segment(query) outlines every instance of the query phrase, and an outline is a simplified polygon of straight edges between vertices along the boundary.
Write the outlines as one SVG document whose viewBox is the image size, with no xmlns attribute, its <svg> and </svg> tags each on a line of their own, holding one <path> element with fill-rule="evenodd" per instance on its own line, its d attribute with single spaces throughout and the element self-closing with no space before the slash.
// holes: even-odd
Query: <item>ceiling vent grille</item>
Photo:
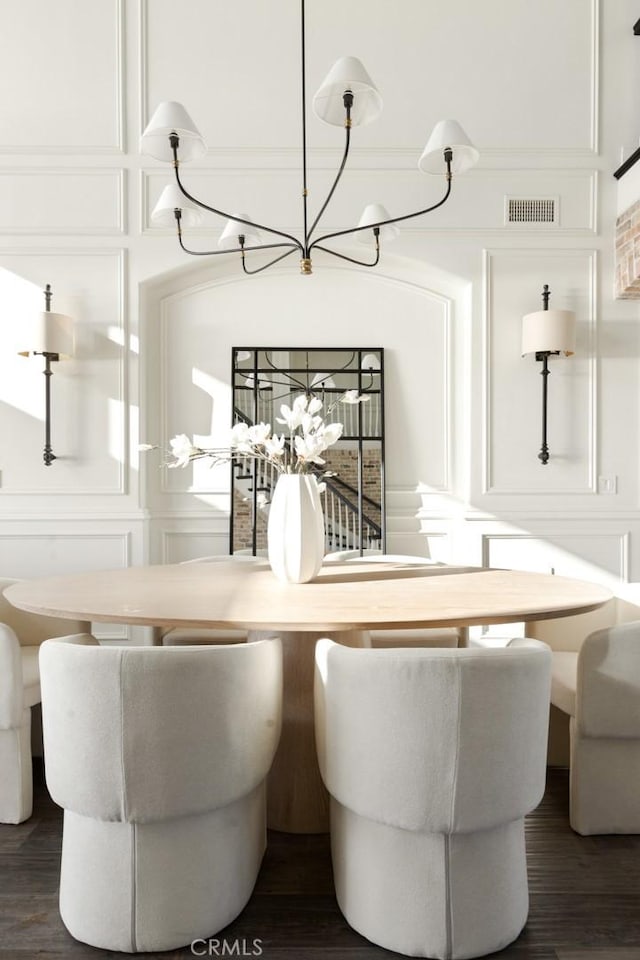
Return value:
<svg viewBox="0 0 640 960">
<path fill-rule="evenodd" d="M 557 225 L 558 202 L 556 197 L 538 198 L 514 197 L 506 197 L 505 202 L 505 224 L 510 225 L 539 225 L 544 226 Z"/>
</svg>

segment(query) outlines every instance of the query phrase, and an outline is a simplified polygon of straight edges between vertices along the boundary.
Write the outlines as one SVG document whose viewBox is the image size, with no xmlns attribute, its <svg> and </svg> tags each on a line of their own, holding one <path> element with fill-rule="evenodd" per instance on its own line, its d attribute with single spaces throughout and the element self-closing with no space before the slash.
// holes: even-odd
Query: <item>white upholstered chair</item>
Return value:
<svg viewBox="0 0 640 960">
<path fill-rule="evenodd" d="M 580 834 L 640 833 L 640 621 L 599 629 L 587 636 L 578 651 L 555 651 L 553 655 L 551 703 L 570 717 L 570 792 L 569 815 L 572 828 Z"/>
<path fill-rule="evenodd" d="M 415 647 L 437 647 L 454 648 L 466 642 L 466 634 L 453 627 L 431 627 L 405 630 L 374 630 L 363 633 L 370 647 L 379 648 L 402 646 Z M 364 550 L 362 556 L 358 550 L 345 550 L 326 555 L 323 562 L 374 562 L 425 565 L 442 566 L 437 561 L 413 555 L 383 554 L 374 550 Z"/>
<path fill-rule="evenodd" d="M 39 645 L 47 638 L 89 629 L 87 623 L 42 616 L 22 611 L 12 606 L 4 596 L 4 589 L 18 581 L 0 578 L 0 823 L 19 823 L 31 817 L 33 792 L 32 781 L 31 708 L 40 702 L 40 683 L 38 663 Z"/>
<path fill-rule="evenodd" d="M 279 639 L 233 646 L 151 647 L 98 647 L 89 635 L 43 643 L 40 655 L 47 786 L 54 801 L 65 809 L 60 887 L 60 912 L 67 929 L 76 939 L 104 949 L 129 952 L 170 950 L 216 933 L 239 914 L 252 894 L 266 842 L 265 782 L 279 738 L 281 715 L 282 653 Z"/>
<path fill-rule="evenodd" d="M 477 957 L 501 949 L 517 937 L 528 918 L 528 894 L 523 817 L 540 802 L 544 789 L 551 654 L 545 644 L 517 639 L 504 649 L 412 650 L 374 650 L 346 648 L 324 638 L 317 643 L 315 685 L 316 737 L 321 774 L 331 796 L 331 839 L 335 886 L 339 906 L 350 925 L 374 943 L 406 955 L 439 958 Z"/>
</svg>

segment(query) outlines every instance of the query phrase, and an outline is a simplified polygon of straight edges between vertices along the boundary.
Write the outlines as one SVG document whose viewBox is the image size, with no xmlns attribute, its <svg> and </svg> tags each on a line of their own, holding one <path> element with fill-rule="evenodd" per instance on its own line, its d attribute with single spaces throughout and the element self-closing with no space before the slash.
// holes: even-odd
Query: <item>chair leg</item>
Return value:
<svg viewBox="0 0 640 960">
<path fill-rule="evenodd" d="M 33 798 L 33 789 L 31 747 L 31 710 L 27 707 L 23 712 L 22 724 L 16 728 L 0 730 L 0 823 L 18 824 L 29 818 L 32 814 Z"/>
</svg>

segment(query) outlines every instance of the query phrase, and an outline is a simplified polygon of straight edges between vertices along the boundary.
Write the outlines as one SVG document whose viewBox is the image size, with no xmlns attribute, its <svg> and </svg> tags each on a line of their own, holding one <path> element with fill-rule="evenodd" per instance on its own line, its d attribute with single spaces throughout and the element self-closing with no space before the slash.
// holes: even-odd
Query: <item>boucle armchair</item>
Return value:
<svg viewBox="0 0 640 960">
<path fill-rule="evenodd" d="M 0 579 L 0 823 L 17 824 L 31 817 L 33 792 L 32 779 L 31 723 L 31 708 L 40 702 L 40 682 L 38 664 L 39 645 L 47 638 L 88 630 L 88 623 L 42 616 L 18 610 L 5 599 L 4 590 L 17 581 L 9 579 Z"/>
<path fill-rule="evenodd" d="M 598 630 L 587 636 L 578 652 L 558 651 L 553 654 L 551 702 L 570 717 L 570 792 L 569 815 L 572 828 L 582 835 L 640 833 L 640 620 L 630 623 Z"/>
<path fill-rule="evenodd" d="M 80 941 L 109 950 L 129 952 L 170 950 L 214 934 L 241 913 L 253 890 L 266 844 L 265 782 L 279 738 L 281 717 L 282 653 L 279 639 L 229 646 L 104 648 L 95 645 L 90 636 L 43 643 L 40 656 L 47 785 L 53 800 L 65 809 L 60 886 L 60 914 L 71 935 Z"/>
<path fill-rule="evenodd" d="M 315 684 L 316 738 L 321 774 L 331 796 L 331 840 L 335 887 L 340 910 L 353 928 L 378 945 L 411 956 L 442 958 L 476 957 L 500 950 L 520 934 L 529 913 L 523 816 L 538 805 L 544 790 L 551 651 L 534 641 L 514 641 L 505 649 L 351 649 L 324 639 L 317 643 Z"/>
</svg>

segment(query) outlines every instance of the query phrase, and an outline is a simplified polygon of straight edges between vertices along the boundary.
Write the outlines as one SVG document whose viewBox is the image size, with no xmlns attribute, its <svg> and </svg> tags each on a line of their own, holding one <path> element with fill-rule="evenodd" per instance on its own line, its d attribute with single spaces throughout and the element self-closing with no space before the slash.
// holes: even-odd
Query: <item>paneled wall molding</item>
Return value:
<svg viewBox="0 0 640 960">
<path fill-rule="evenodd" d="M 192 522 L 204 521 L 212 528 L 219 532 L 227 530 L 229 515 L 214 508 L 208 509 L 158 509 L 151 512 L 150 517 L 154 523 L 172 521 L 182 524 L 188 524 Z M 200 530 L 200 525 L 194 530 L 187 526 L 194 535 Z"/>
<path fill-rule="evenodd" d="M 586 0 L 577 7 L 581 23 L 588 24 L 578 41 L 584 60 L 581 66 L 585 84 L 583 106 L 586 113 L 580 146 L 563 147 L 546 141 L 549 133 L 545 127 L 540 129 L 537 147 L 504 146 L 499 143 L 478 143 L 485 163 L 493 162 L 500 166 L 513 161 L 532 164 L 565 162 L 569 165 L 592 162 L 599 152 L 598 110 L 600 37 L 600 0 Z M 156 104 L 150 101 L 151 90 L 150 67 L 154 54 L 151 37 L 152 11 L 159 17 L 162 11 L 158 4 L 154 5 L 148 0 L 140 0 L 138 29 L 139 43 L 138 55 L 141 129 L 145 127 Z M 232 149 L 218 138 L 218 142 L 208 153 L 213 162 L 226 161 L 226 155 L 233 158 L 229 164 L 236 167 L 247 165 L 252 168 L 270 166 L 270 158 L 276 158 L 276 164 L 299 165 L 299 150 L 297 146 L 291 149 L 267 150 L 260 146 L 258 137 L 254 146 Z M 405 164 L 409 167 L 415 167 L 417 153 L 412 149 L 365 150 L 354 147 L 352 154 L 354 162 L 363 162 L 361 154 L 368 155 L 372 166 Z M 309 153 L 310 164 L 326 162 L 319 158 L 336 155 L 332 148 L 314 148 L 312 143 Z M 254 60 L 253 49 L 249 46 L 244 55 L 250 62 Z M 567 38 L 567 42 L 576 41 L 573 31 Z M 202 123 L 203 118 L 194 116 L 196 123 Z M 314 81 L 310 76 L 308 81 L 312 90 Z M 162 52 L 155 51 L 155 55 L 160 59 Z M 161 99 L 167 99 L 169 95 L 165 93 Z M 374 70 L 374 65 L 369 63 L 369 68 Z M 416 145 L 417 152 L 422 145 Z"/>
<path fill-rule="evenodd" d="M 493 236 L 503 238 L 527 238 L 534 242 L 541 236 L 555 239 L 593 236 L 596 230 L 597 171 L 591 170 L 528 169 L 501 171 L 494 170 L 474 171 L 454 183 L 453 194 L 459 202 L 431 217 L 419 218 L 401 225 L 404 235 L 436 235 L 475 238 Z M 345 175 L 345 190 L 354 218 L 359 204 L 364 205 L 369 196 L 396 196 L 394 210 L 410 209 L 427 201 L 432 194 L 418 171 L 358 170 L 352 165 Z M 261 198 L 260 210 L 253 211 L 257 219 L 277 223 L 283 230 L 297 234 L 300 228 L 296 176 L 284 169 L 251 170 L 251 179 Z M 234 209 L 242 204 L 246 192 L 247 172 L 239 168 L 215 170 L 191 166 L 182 174 L 185 185 L 197 196 L 212 203 L 224 196 L 226 205 Z M 506 224 L 504 218 L 504 196 L 536 197 L 558 195 L 557 222 L 550 224 Z M 150 213 L 169 177 L 166 172 L 154 169 L 141 171 L 140 198 L 140 223 L 143 234 L 175 236 L 175 226 L 157 226 L 151 222 Z M 189 236 L 218 236 L 223 226 L 223 219 L 208 214 L 200 226 L 189 228 Z M 328 210 L 327 229 L 343 227 L 344 212 L 338 208 Z"/>
<path fill-rule="evenodd" d="M 228 555 L 229 537 L 228 531 L 202 530 L 172 530 L 161 530 L 161 563 L 175 563 L 201 556 L 218 555 Z"/>
<path fill-rule="evenodd" d="M 597 372 L 596 353 L 597 267 L 598 251 L 591 249 L 565 248 L 495 248 L 483 250 L 483 281 L 484 301 L 482 315 L 483 332 L 482 345 L 482 496 L 497 497 L 597 496 Z M 526 483 L 510 486 L 493 479 L 492 452 L 507 439 L 503 436 L 493 436 L 491 420 L 495 388 L 491 363 L 492 351 L 492 333 L 495 317 L 494 265 L 497 260 L 522 259 L 526 253 L 529 268 L 539 262 L 540 288 L 549 278 L 550 266 L 564 260 L 583 261 L 586 268 L 586 289 L 574 289 L 580 278 L 568 278 L 565 282 L 586 302 L 586 308 L 578 317 L 579 327 L 586 330 L 586 337 L 579 343 L 576 355 L 567 362 L 575 365 L 579 359 L 586 370 L 586 394 L 583 408 L 566 411 L 564 417 L 582 417 L 586 432 L 586 466 L 581 483 L 566 483 L 558 469 L 564 469 L 564 464 L 556 460 L 544 467 L 537 462 L 535 454 L 539 445 L 538 421 L 529 439 L 532 451 L 530 476 L 540 482 L 540 486 Z M 534 300 L 508 321 L 518 332 L 512 337 L 513 361 L 520 353 L 520 324 L 523 313 L 538 309 L 539 301 Z M 555 385 L 552 381 L 550 391 L 551 396 L 550 423 L 557 422 L 562 411 L 552 404 Z M 529 388 L 539 395 L 538 384 L 533 377 L 528 377 Z M 556 486 L 546 485 L 549 475 L 559 478 Z M 522 424 L 518 421 L 518 435 L 522 436 Z M 550 439 L 551 455 L 554 456 L 553 443 Z"/>
<path fill-rule="evenodd" d="M 84 532 L 44 531 L 40 528 L 39 532 L 4 533 L 0 531 L 0 565 L 3 570 L 10 570 L 17 579 L 30 577 L 52 575 L 54 570 L 58 573 L 128 567 L 132 562 L 132 537 L 130 532 Z M 86 549 L 92 545 L 96 546 L 94 550 Z"/>
<path fill-rule="evenodd" d="M 482 179 L 492 176 L 503 176 L 507 172 L 536 176 L 552 174 L 565 177 L 589 174 L 602 170 L 609 172 L 607 160 L 591 150 L 571 148 L 526 148 L 494 147 L 482 145 L 478 165 L 464 174 L 465 178 Z M 296 147 L 271 149 L 257 145 L 253 147 L 217 147 L 208 153 L 205 163 L 189 164 L 189 171 L 218 173 L 222 171 L 262 174 L 277 170 L 300 172 L 300 149 Z M 381 148 L 351 146 L 349 153 L 349 171 L 369 171 L 385 173 L 406 172 L 421 176 L 417 170 L 416 158 L 424 145 L 416 143 L 414 148 L 389 147 Z M 307 169 L 335 171 L 336 148 L 311 147 L 307 151 Z M 170 173 L 161 166 L 142 167 L 142 172 L 164 174 L 165 180 Z M 144 157 L 138 157 L 134 162 L 145 163 Z"/>
<path fill-rule="evenodd" d="M 107 0 L 112 8 L 114 39 L 112 78 L 113 84 L 112 97 L 113 123 L 112 136 L 109 142 L 103 143 L 86 142 L 74 144 L 69 137 L 67 142 L 45 143 L 36 144 L 32 143 L 7 142 L 3 140 L 0 144 L 0 154 L 48 155 L 59 154 L 74 156 L 121 154 L 125 151 L 125 102 L 124 76 L 125 72 L 124 25 L 125 0 Z M 43 75 L 38 78 L 38 83 L 47 83 L 46 66 Z M 60 123 L 55 132 L 64 133 L 64 127 Z M 79 119 L 77 112 L 72 119 L 77 123 Z M 91 116 L 91 110 L 86 110 L 84 116 Z M 56 56 L 56 50 L 50 50 L 51 56 Z M 100 38 L 104 35 L 97 31 L 96 37 Z M 7 130 L 7 141 L 12 133 Z M 91 9 L 95 13 L 95 3 Z M 42 23 L 37 27 L 42 31 Z"/>
<path fill-rule="evenodd" d="M 119 236 L 125 232 L 125 187 L 126 171 L 120 168 L 76 167 L 31 167 L 0 167 L 0 198 L 5 182 L 11 203 L 0 202 L 0 235 L 13 236 L 19 235 L 30 236 L 54 235 L 61 236 Z M 82 178 L 90 178 L 87 192 L 93 199 L 98 200 L 102 189 L 105 209 L 111 215 L 102 222 L 82 224 L 77 215 L 85 215 L 86 203 L 77 205 L 78 191 L 82 189 Z M 53 221 L 46 220 L 53 202 L 67 215 Z M 20 216 L 10 219 L 10 212 L 16 206 Z M 42 182 L 42 196 L 38 196 L 38 177 Z M 31 215 L 28 206 L 31 199 L 36 215 Z M 19 191 L 20 181 L 24 181 L 24 195 Z M 99 180 L 104 180 L 104 186 L 100 186 Z"/>
<path fill-rule="evenodd" d="M 56 530 L 62 528 L 67 530 L 70 524 L 77 524 L 83 526 L 91 524 L 142 523 L 148 519 L 148 511 L 141 509 L 133 509 L 129 511 L 115 510 L 111 512 L 104 510 L 104 504 L 97 501 L 97 505 L 91 504 L 89 509 L 85 512 L 75 509 L 71 513 L 61 508 L 60 501 L 56 498 L 52 498 L 48 505 L 38 504 L 33 510 L 17 511 L 13 508 L 10 513 L 0 513 L 0 531 L 6 526 L 8 530 L 14 525 L 34 524 L 39 530 L 50 525 Z M 55 512 L 55 519 L 51 518 Z"/>
<path fill-rule="evenodd" d="M 361 274 L 377 284 L 410 290 L 427 297 L 440 306 L 442 313 L 442 327 L 440 365 L 443 380 L 442 393 L 439 402 L 443 443 L 439 456 L 443 464 L 442 481 L 437 488 L 446 492 L 450 488 L 452 463 L 452 414 L 453 360 L 452 351 L 453 301 L 451 297 L 438 291 L 431 286 L 432 278 L 425 276 L 423 284 L 410 277 L 410 267 L 420 270 L 420 264 L 407 262 L 405 268 L 407 275 L 401 276 L 394 275 L 392 262 L 387 268 L 388 272 L 372 277 L 362 270 L 354 271 L 350 267 L 345 276 Z M 212 276 L 206 283 L 195 282 L 193 287 L 181 289 L 161 297 L 158 304 L 160 317 L 159 332 L 160 359 L 159 364 L 160 436 L 168 437 L 170 433 L 168 426 L 171 403 L 171 390 L 169 379 L 173 355 L 170 340 L 177 306 L 199 292 L 214 291 L 217 287 L 236 281 L 237 277 L 230 277 L 222 271 L 237 270 L 237 266 L 229 264 L 225 267 L 218 266 L 217 276 Z M 228 478 L 220 471 L 217 475 L 217 483 L 197 489 L 197 494 L 217 496 L 228 492 Z M 170 485 L 169 470 L 162 470 L 159 490 L 163 494 L 176 494 L 175 487 Z M 345 275 L 345 267 L 322 266 L 323 273 Z M 277 270 L 270 271 L 269 278 L 288 277 L 287 273 Z M 365 334 L 361 333 L 358 338 L 364 343 Z M 266 343 L 265 336 L 260 336 L 259 340 Z M 300 282 L 296 275 L 292 282 Z M 293 338 L 300 340 L 300 334 Z"/>
<path fill-rule="evenodd" d="M 110 485 L 84 485 L 64 474 L 61 468 L 65 466 L 64 451 L 58 448 L 58 459 L 50 472 L 41 467 L 41 460 L 34 456 L 42 483 L 22 488 L 7 487 L 6 476 L 0 490 L 0 503 L 7 498 L 13 498 L 45 502 L 48 497 L 79 498 L 124 496 L 128 494 L 129 460 L 128 438 L 129 434 L 128 387 L 129 358 L 127 349 L 129 324 L 126 285 L 127 251 L 121 247 L 89 247 L 39 246 L 26 248 L 18 247 L 0 249 L 4 265 L 24 261 L 24 277 L 33 273 L 33 262 L 40 258 L 47 261 L 47 266 L 38 267 L 37 280 L 39 284 L 54 279 L 61 267 L 54 266 L 57 259 L 75 263 L 75 271 L 80 277 L 79 264 L 88 259 L 112 261 L 115 288 L 111 291 L 117 308 L 108 316 L 116 338 L 114 342 L 117 376 L 115 396 L 109 397 L 117 409 L 118 439 L 119 448 L 115 457 L 113 449 L 110 456 L 115 463 L 114 482 Z M 76 356 L 67 362 L 79 378 L 87 376 L 87 363 L 104 360 L 104 348 L 102 355 L 90 353 L 92 338 L 102 336 L 101 328 L 93 329 L 87 323 L 85 330 L 89 347 L 84 348 L 76 330 Z M 68 294 L 58 288 L 58 294 L 72 301 L 74 289 L 82 289 L 86 281 L 81 279 L 68 285 Z M 77 327 L 82 328 L 84 318 L 71 308 Z M 106 435 L 101 438 L 105 451 L 114 438 Z M 63 370 L 55 372 L 58 378 L 69 375 Z M 103 333 L 106 338 L 109 331 L 104 329 Z"/>
<path fill-rule="evenodd" d="M 573 576 L 596 580 L 606 580 L 612 578 L 622 582 L 629 582 L 631 532 L 627 530 L 622 532 L 614 531 L 601 532 L 593 531 L 584 532 L 558 526 L 551 529 L 547 525 L 545 529 L 520 533 L 486 533 L 482 535 L 482 566 L 512 566 L 517 569 L 535 569 L 563 576 Z M 598 552 L 610 565 L 609 569 L 600 568 L 595 562 L 588 559 L 590 553 Z M 492 560 L 492 547 L 501 548 L 500 557 L 497 561 Z M 505 565 L 505 558 L 509 553 L 509 547 L 513 547 L 513 561 Z M 581 553 L 574 553 L 570 548 L 576 544 L 581 544 Z M 545 571 L 543 566 L 548 562 L 549 569 Z M 533 550 L 540 543 L 540 549 Z M 589 568 L 594 568 L 591 576 Z"/>
<path fill-rule="evenodd" d="M 569 509 L 568 504 L 566 509 L 559 508 L 556 501 L 553 508 L 535 510 L 531 509 L 521 510 L 500 510 L 499 514 L 481 511 L 465 512 L 461 515 L 461 519 L 468 524 L 484 524 L 500 522 L 516 526 L 520 523 L 555 523 L 566 521 L 577 526 L 594 523 L 636 524 L 640 521 L 640 517 L 637 511 L 630 511 L 627 506 L 619 511 L 589 510 Z"/>
</svg>

